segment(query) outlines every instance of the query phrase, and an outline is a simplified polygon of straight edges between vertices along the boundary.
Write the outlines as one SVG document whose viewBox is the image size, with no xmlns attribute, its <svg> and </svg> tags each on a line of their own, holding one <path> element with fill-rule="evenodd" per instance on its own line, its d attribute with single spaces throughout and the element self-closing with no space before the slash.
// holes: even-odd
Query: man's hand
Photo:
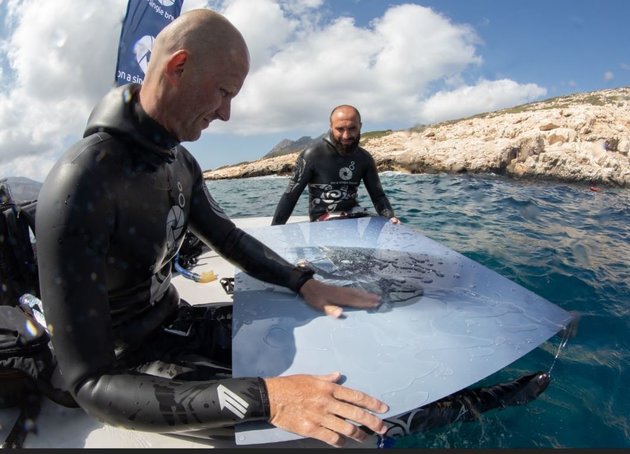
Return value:
<svg viewBox="0 0 630 454">
<path fill-rule="evenodd" d="M 393 216 L 395 217 L 393 217 L 388 220 L 393 224 L 400 224 L 401 222 L 398 217 Z"/>
<path fill-rule="evenodd" d="M 380 303 L 380 296 L 365 291 L 360 289 L 333 286 L 314 279 L 310 279 L 300 288 L 300 293 L 304 298 L 307 304 L 314 308 L 323 312 L 328 315 L 338 319 L 343 313 L 342 306 L 357 308 L 370 309 L 377 307 Z"/>
<path fill-rule="evenodd" d="M 360 442 L 365 440 L 368 434 L 358 427 L 364 426 L 377 433 L 383 434 L 387 428 L 381 419 L 370 412 L 384 413 L 388 408 L 386 404 L 362 392 L 336 384 L 341 375 L 338 371 L 327 375 L 318 376 L 308 375 L 295 375 L 264 379 L 267 387 L 270 405 L 270 417 L 269 422 L 278 427 L 305 437 L 315 438 L 336 447 L 343 446 L 347 437 Z"/>
</svg>

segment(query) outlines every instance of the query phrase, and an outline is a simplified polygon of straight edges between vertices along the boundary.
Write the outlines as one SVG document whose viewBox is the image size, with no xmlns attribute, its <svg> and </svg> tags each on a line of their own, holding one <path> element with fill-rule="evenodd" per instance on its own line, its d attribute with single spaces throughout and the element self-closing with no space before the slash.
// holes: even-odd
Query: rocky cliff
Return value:
<svg viewBox="0 0 630 454">
<path fill-rule="evenodd" d="M 517 178 L 534 178 L 626 187 L 630 187 L 630 86 L 555 98 L 454 121 L 379 134 L 367 134 L 361 145 L 373 155 L 380 171 L 391 170 L 414 173 L 431 172 L 460 173 L 464 172 L 501 174 Z M 297 153 L 293 153 L 204 172 L 204 177 L 208 179 L 241 178 L 274 174 L 283 175 L 292 171 Z"/>
</svg>

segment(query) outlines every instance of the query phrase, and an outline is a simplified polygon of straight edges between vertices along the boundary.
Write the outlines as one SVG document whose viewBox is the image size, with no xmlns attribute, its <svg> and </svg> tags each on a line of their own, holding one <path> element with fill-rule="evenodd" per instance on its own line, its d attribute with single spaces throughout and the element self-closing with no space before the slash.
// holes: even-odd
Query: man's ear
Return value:
<svg viewBox="0 0 630 454">
<path fill-rule="evenodd" d="M 178 84 L 184 72 L 186 64 L 188 60 L 189 56 L 188 52 L 185 50 L 179 50 L 171 55 L 166 65 L 166 77 L 174 84 Z"/>
</svg>

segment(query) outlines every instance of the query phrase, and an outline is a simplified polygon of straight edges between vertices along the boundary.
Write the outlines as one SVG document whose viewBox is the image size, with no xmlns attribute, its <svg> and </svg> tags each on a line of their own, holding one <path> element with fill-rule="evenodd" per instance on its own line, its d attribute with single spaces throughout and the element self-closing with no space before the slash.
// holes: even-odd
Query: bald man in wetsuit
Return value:
<svg viewBox="0 0 630 454">
<path fill-rule="evenodd" d="M 83 410 L 102 421 L 119 427 L 164 433 L 179 433 L 227 427 L 246 421 L 266 421 L 283 429 L 340 447 L 346 439 L 364 441 L 367 431 L 382 433 L 387 428 L 377 414 L 387 410 L 387 405 L 375 398 L 337 384 L 341 373 L 322 370 L 323 375 L 296 375 L 280 377 L 231 378 L 230 312 L 215 308 L 199 310 L 181 301 L 171 281 L 171 265 L 188 229 L 225 258 L 258 279 L 288 287 L 303 297 L 305 303 L 331 316 L 340 317 L 343 306 L 368 309 L 378 306 L 380 297 L 363 291 L 331 286 L 312 278 L 312 271 L 290 264 L 263 244 L 236 227 L 210 195 L 197 162 L 181 142 L 197 140 L 212 120 L 229 121 L 231 101 L 237 95 L 249 70 L 249 51 L 240 33 L 226 18 L 209 10 L 195 10 L 179 16 L 157 36 L 143 85 L 131 84 L 112 89 L 92 111 L 82 139 L 67 150 L 48 175 L 40 193 L 36 221 L 41 294 L 48 324 L 52 327 L 52 341 L 64 383 Z M 220 393 L 242 400 L 242 413 L 220 405 Z M 183 331 L 182 322 L 190 322 Z"/>
<path fill-rule="evenodd" d="M 360 114 L 355 107 L 348 105 L 340 105 L 333 109 L 330 116 L 329 134 L 316 144 L 303 152 L 297 158 L 293 173 L 288 185 L 278 204 L 271 225 L 286 224 L 304 188 L 308 185 L 309 195 L 309 217 L 311 221 L 320 221 L 340 217 L 349 217 L 367 215 L 366 211 L 360 207 L 357 199 L 359 184 L 363 181 L 378 214 L 389 219 L 393 223 L 398 224 L 399 222 L 382 187 L 375 163 L 370 154 L 359 145 L 362 122 Z"/>
</svg>

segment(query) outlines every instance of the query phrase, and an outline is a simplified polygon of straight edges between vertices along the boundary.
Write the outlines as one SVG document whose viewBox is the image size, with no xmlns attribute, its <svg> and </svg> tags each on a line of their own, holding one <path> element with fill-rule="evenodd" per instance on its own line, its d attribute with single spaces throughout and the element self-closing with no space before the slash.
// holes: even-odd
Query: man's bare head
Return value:
<svg viewBox="0 0 630 454">
<path fill-rule="evenodd" d="M 340 105 L 333 109 L 330 116 L 330 133 L 331 139 L 338 151 L 345 153 L 353 152 L 359 144 L 361 134 L 361 117 L 359 111 L 354 106 L 348 105 Z"/>
<path fill-rule="evenodd" d="M 164 61 L 177 51 L 184 49 L 196 58 L 200 58 L 206 64 L 222 63 L 246 65 L 247 70 L 249 66 L 249 56 L 246 44 L 240 32 L 223 16 L 208 9 L 196 9 L 183 14 L 168 25 L 159 33 L 155 40 L 149 65 L 147 77 L 151 75 L 153 63 L 158 68 L 163 65 Z"/>
<path fill-rule="evenodd" d="M 230 116 L 231 100 L 239 91 L 249 70 L 249 55 L 245 41 L 239 31 L 224 17 L 208 9 L 197 9 L 183 14 L 162 30 L 156 38 L 146 75 L 140 94 L 140 102 L 149 115 L 161 124 L 181 141 L 197 140 L 202 132 L 214 119 L 228 120 Z"/>
</svg>

